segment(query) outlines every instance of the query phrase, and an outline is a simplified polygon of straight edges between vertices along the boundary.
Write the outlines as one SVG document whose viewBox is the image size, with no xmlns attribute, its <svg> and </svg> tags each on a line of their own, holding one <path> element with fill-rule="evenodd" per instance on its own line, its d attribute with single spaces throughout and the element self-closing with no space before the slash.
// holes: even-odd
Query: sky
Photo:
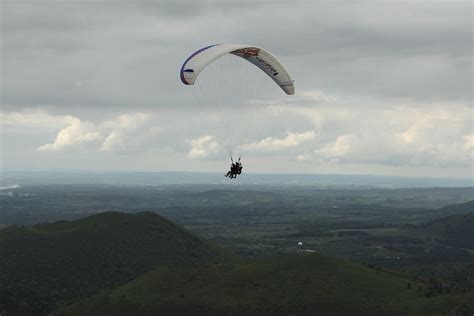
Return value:
<svg viewBox="0 0 474 316">
<path fill-rule="evenodd" d="M 329 173 L 461 178 L 473 177 L 474 140 L 473 87 L 473 1 L 199 1 L 15 1 L 1 0 L 1 18 L 1 121 L 1 170 L 178 171 L 226 172 L 230 153 L 242 156 L 245 171 L 253 173 Z M 204 72 L 194 87 L 183 85 L 178 77 L 181 64 L 194 50 L 214 43 L 245 43 L 268 49 L 283 63 L 295 81 L 296 94 L 288 97 L 251 65 L 226 57 Z M 241 82 L 246 91 L 235 88 Z"/>
</svg>

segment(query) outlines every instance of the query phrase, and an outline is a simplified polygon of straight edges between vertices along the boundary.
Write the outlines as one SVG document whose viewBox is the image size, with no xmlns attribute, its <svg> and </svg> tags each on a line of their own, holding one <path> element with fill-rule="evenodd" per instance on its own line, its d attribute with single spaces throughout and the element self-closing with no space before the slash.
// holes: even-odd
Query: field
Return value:
<svg viewBox="0 0 474 316">
<path fill-rule="evenodd" d="M 343 257 L 362 262 L 369 262 L 391 267 L 405 267 L 432 263 L 447 264 L 472 261 L 473 252 L 439 240 L 428 231 L 417 228 L 438 218 L 474 211 L 471 203 L 455 207 L 448 206 L 469 201 L 474 195 L 474 188 L 430 188 L 392 189 L 366 188 L 322 189 L 312 186 L 262 186 L 226 187 L 210 185 L 132 186 L 74 184 L 76 185 L 44 185 L 24 186 L 3 193 L 0 197 L 0 223 L 4 225 L 27 225 L 46 221 L 69 220 L 106 211 L 117 211 L 134 212 L 149 211 L 157 213 L 185 227 L 203 237 L 212 240 L 242 256 L 270 255 L 300 251 L 315 251 Z"/>
<path fill-rule="evenodd" d="M 213 283 L 213 277 L 218 274 L 222 280 L 230 280 L 229 293 L 235 290 L 232 282 L 240 284 L 242 278 L 253 279 L 268 293 L 278 290 L 274 280 L 265 278 L 275 267 L 284 278 L 297 277 L 284 295 L 295 298 L 296 288 L 304 287 L 313 294 L 321 276 L 313 271 L 314 280 L 307 284 L 302 274 L 311 260 L 298 258 L 317 258 L 316 270 L 327 260 L 334 260 L 335 266 L 347 261 L 347 276 L 336 282 L 344 282 L 353 277 L 357 290 L 338 286 L 336 292 L 353 291 L 367 291 L 366 296 L 374 295 L 362 284 L 367 276 L 383 274 L 370 289 L 380 288 L 378 282 L 388 282 L 387 290 L 398 292 L 397 287 L 409 289 L 407 296 L 399 298 L 401 303 L 383 311 L 390 313 L 436 314 L 456 306 L 465 311 L 471 309 L 469 296 L 474 287 L 474 213 L 474 188 L 390 188 L 367 185 L 362 186 L 344 185 L 329 188 L 325 185 L 219 185 L 215 184 L 131 185 L 113 183 L 23 184 L 3 188 L 0 192 L 0 250 L 12 263 L 3 267 L 11 270 L 4 281 L 18 296 L 15 280 L 17 261 L 35 253 L 39 256 L 26 260 L 30 281 L 49 284 L 34 268 L 34 262 L 42 262 L 67 285 L 68 278 L 88 281 L 66 290 L 59 282 L 51 294 L 45 294 L 50 301 L 37 307 L 42 311 L 51 309 L 55 301 L 74 298 L 78 293 L 90 295 L 103 286 L 120 285 L 162 263 L 162 253 L 173 253 L 179 264 L 190 261 L 184 255 L 189 251 L 205 259 L 202 263 L 211 264 L 210 252 L 234 259 L 230 271 L 224 266 L 162 268 L 139 277 L 137 285 L 144 292 L 144 298 L 164 294 L 154 285 L 171 273 L 178 283 L 194 269 L 203 278 L 196 281 L 196 289 L 208 283 L 210 296 L 223 295 L 221 301 L 190 299 L 182 306 L 186 309 L 202 305 L 207 312 L 240 311 L 245 310 L 259 314 L 269 312 L 249 297 L 220 293 L 218 289 L 225 289 L 227 284 Z M 88 279 L 83 275 L 76 276 L 54 264 L 61 257 L 45 246 L 49 242 L 57 242 L 62 254 L 75 242 L 95 256 L 88 260 L 86 269 L 104 277 Z M 171 222 L 158 219 L 159 225 L 151 227 L 147 220 L 135 222 L 125 218 L 119 226 L 113 226 L 107 216 L 89 216 L 109 211 L 146 214 L 157 213 Z M 110 308 L 111 313 L 122 305 L 106 305 L 122 291 L 131 305 L 135 304 L 128 290 L 133 284 L 91 298 L 98 308 Z M 158 311 L 182 304 L 181 295 L 192 298 L 194 294 L 178 288 L 169 293 L 169 301 L 154 306 Z M 347 309 L 360 308 L 360 313 L 379 308 L 379 304 L 392 295 L 379 294 L 373 304 L 360 298 L 368 309 L 348 301 Z M 304 306 L 324 308 L 324 292 L 303 301 Z M 201 240 L 201 246 L 190 246 L 180 227 L 173 228 L 176 223 Z M 117 278 L 104 262 L 114 262 L 118 256 L 122 265 L 112 265 L 117 272 L 123 270 L 131 273 Z M 70 313 L 83 312 L 84 301 L 78 301 L 73 309 L 64 309 Z M 290 301 L 281 300 L 280 311 L 293 309 Z M 69 268 L 73 268 L 76 261 L 65 258 Z M 38 295 L 29 293 L 32 303 L 36 302 Z M 114 227 L 110 232 L 98 228 L 107 226 Z M 137 308 L 141 309 L 147 302 L 140 301 Z M 333 299 L 343 302 L 342 297 L 332 295 Z M 101 245 L 114 252 L 102 252 Z M 165 232 L 159 232 L 159 227 L 167 227 Z M 140 269 L 133 268 L 139 262 Z M 70 304 L 63 301 L 62 306 Z"/>
</svg>

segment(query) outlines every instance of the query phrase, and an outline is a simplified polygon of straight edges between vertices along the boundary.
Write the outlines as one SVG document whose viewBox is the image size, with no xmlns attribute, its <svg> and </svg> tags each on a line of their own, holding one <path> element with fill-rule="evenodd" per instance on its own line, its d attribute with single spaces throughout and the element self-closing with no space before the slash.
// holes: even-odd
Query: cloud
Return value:
<svg viewBox="0 0 474 316">
<path fill-rule="evenodd" d="M 111 120 L 105 122 L 100 125 L 101 130 L 108 131 L 108 137 L 107 135 L 99 150 L 101 151 L 123 153 L 131 152 L 135 151 L 141 147 L 149 145 L 152 141 L 152 136 L 161 130 L 152 125 L 150 121 L 152 117 L 149 113 L 136 113 L 134 114 L 126 114 L 120 115 Z"/>
<path fill-rule="evenodd" d="M 297 159 L 301 161 L 308 160 L 315 158 L 321 160 L 326 160 L 332 162 L 338 162 L 339 159 L 349 155 L 355 143 L 358 139 L 357 135 L 352 134 L 348 134 L 337 137 L 337 138 L 334 142 L 327 145 L 319 149 L 315 150 L 310 154 L 304 154 L 297 156 Z"/>
<path fill-rule="evenodd" d="M 90 152 L 97 151 L 121 153 L 131 153 L 142 150 L 145 147 L 152 146 L 156 137 L 163 129 L 155 125 L 157 121 L 152 121 L 152 115 L 148 113 L 136 113 L 122 114 L 101 122 L 95 123 L 82 120 L 76 117 L 68 116 L 59 116 L 51 115 L 41 112 L 40 116 L 11 113 L 7 115 L 7 120 L 11 126 L 17 126 L 33 125 L 47 127 L 46 124 L 55 122 L 55 125 L 68 125 L 59 130 L 53 142 L 39 146 L 38 150 L 43 152 L 52 151 L 86 150 Z"/>
<path fill-rule="evenodd" d="M 268 154 L 288 161 L 295 160 L 304 164 L 375 164 L 391 166 L 469 167 L 473 158 L 472 109 L 460 103 L 414 104 L 408 101 L 406 105 L 388 104 L 380 105 L 374 100 L 352 100 L 333 98 L 321 91 L 310 91 L 292 99 L 288 104 L 261 104 L 254 108 L 243 108 L 232 116 L 234 122 L 215 120 L 216 112 L 204 112 L 199 109 L 194 112 L 180 110 L 151 113 L 140 112 L 116 115 L 103 120 L 90 121 L 84 118 L 51 114 L 40 110 L 2 113 L 1 120 L 6 144 L 11 137 L 27 136 L 33 131 L 44 138 L 54 133 L 53 141 L 34 146 L 41 152 L 88 152 L 92 156 L 97 152 L 138 156 L 162 147 L 184 157 L 214 160 L 225 155 L 224 148 L 230 148 L 237 154 L 243 153 L 247 156 L 263 157 Z M 315 99 L 316 104 L 312 106 L 308 98 Z"/>
<path fill-rule="evenodd" d="M 174 157 L 173 169 L 180 169 L 180 165 L 192 169 L 192 161 L 199 161 L 207 166 L 208 170 L 216 170 L 211 166 L 226 158 L 229 148 L 233 148 L 234 155 L 243 154 L 246 161 L 253 160 L 252 169 L 272 172 L 272 161 L 278 161 L 280 170 L 284 165 L 286 172 L 304 172 L 308 170 L 343 170 L 347 172 L 356 165 L 370 173 L 371 166 L 408 170 L 424 170 L 431 167 L 430 174 L 450 170 L 461 175 L 469 174 L 474 156 L 474 137 L 472 131 L 472 108 L 459 103 L 419 104 L 380 104 L 375 100 L 355 100 L 336 99 L 314 104 L 304 101 L 301 106 L 297 102 L 266 105 L 240 109 L 233 117 L 232 121 L 215 120 L 216 111 L 205 112 L 198 108 L 193 111 L 183 110 L 129 113 L 110 116 L 101 120 L 91 120 L 85 116 L 58 115 L 38 110 L 1 113 L 0 118 L 2 125 L 2 157 L 4 169 L 19 161 L 15 153 L 22 149 L 23 157 L 35 156 L 42 164 L 54 166 L 74 157 L 84 157 L 73 165 L 86 165 L 85 160 L 96 166 L 107 166 L 106 157 L 113 158 L 117 165 L 141 165 L 140 159 L 145 159 L 150 166 L 154 160 L 160 161 L 160 168 L 165 168 L 167 157 Z M 42 155 L 52 151 L 56 155 Z"/>
<path fill-rule="evenodd" d="M 269 49 L 280 57 L 296 81 L 298 91 L 315 89 L 330 91 L 332 95 L 363 96 L 375 96 L 380 99 L 401 98 L 424 100 L 470 100 L 472 81 L 471 15 L 472 4 L 468 2 L 422 2 L 414 1 L 401 3 L 363 1 L 349 3 L 337 2 L 322 2 L 293 4 L 262 2 L 242 3 L 230 2 L 190 4 L 175 4 L 169 2 L 126 4 L 110 9 L 110 3 L 75 2 L 62 4 L 49 0 L 42 5 L 10 1 L 2 4 L 2 69 L 3 73 L 2 92 L 3 106 L 10 109 L 48 104 L 65 109 L 79 105 L 86 108 L 107 107 L 124 109 L 134 103 L 140 112 L 156 108 L 188 107 L 190 98 L 183 96 L 183 87 L 176 75 L 183 60 L 194 50 L 208 43 L 247 41 Z"/>
<path fill-rule="evenodd" d="M 315 131 L 306 131 L 308 132 L 298 133 L 288 132 L 286 136 L 282 138 L 270 137 L 265 138 L 258 141 L 247 144 L 241 145 L 242 150 L 249 151 L 276 151 L 299 146 L 304 143 L 315 139 L 316 135 Z"/>
<path fill-rule="evenodd" d="M 134 162 L 141 166 L 141 158 L 152 163 L 161 159 L 161 167 L 173 165 L 178 170 L 180 156 L 188 168 L 193 163 L 189 158 L 202 158 L 194 162 L 211 166 L 231 145 L 264 162 L 253 169 L 272 171 L 272 162 L 288 172 L 322 170 L 327 166 L 363 165 L 366 171 L 376 164 L 396 168 L 431 166 L 464 174 L 472 168 L 472 3 L 468 1 L 406 1 L 401 3 L 388 1 L 315 2 L 247 1 L 202 1 L 198 4 L 162 1 L 111 6 L 109 1 L 60 3 L 48 0 L 40 5 L 31 2 L 3 1 L 2 6 L 2 80 L 1 84 L 2 96 L 2 166 L 19 168 L 29 167 L 34 154 L 38 165 L 63 166 L 68 156 L 73 167 L 108 166 L 112 160 L 126 169 Z M 177 74 L 183 61 L 191 52 L 209 43 L 240 42 L 250 43 L 267 48 L 281 60 L 295 80 L 296 95 L 288 97 L 255 67 L 243 61 L 250 71 L 244 76 L 218 71 L 214 79 L 223 81 L 233 92 L 232 78 L 243 87 L 252 82 L 248 90 L 215 103 L 223 91 L 198 85 L 191 87 L 183 86 Z M 258 101 L 246 106 L 239 104 L 248 92 Z M 195 95 L 207 90 L 209 98 L 199 99 Z M 258 95 L 266 89 L 271 84 L 268 98 Z M 223 110 L 235 106 L 234 113 Z"/>
<path fill-rule="evenodd" d="M 464 143 L 463 147 L 467 150 L 470 150 L 474 152 L 474 133 L 471 134 L 463 136 Z"/>
<path fill-rule="evenodd" d="M 339 106 L 332 117 L 322 109 L 301 109 L 287 108 L 286 111 L 292 111 L 313 120 L 317 118 L 319 141 L 312 144 L 313 148 L 298 155 L 297 160 L 303 162 L 341 164 L 355 163 L 391 165 L 396 166 L 427 166 L 448 167 L 460 166 L 469 167 L 472 163 L 472 136 L 470 132 L 472 119 L 470 107 L 459 105 L 452 105 L 449 109 L 444 104 L 430 107 L 410 106 L 400 106 L 391 108 L 363 107 L 358 107 L 354 110 L 344 106 Z M 351 120 L 344 118 L 338 112 L 351 112 Z"/>
<path fill-rule="evenodd" d="M 97 130 L 94 124 L 90 122 L 83 122 L 77 118 L 73 118 L 70 125 L 67 127 L 62 129 L 57 135 L 53 143 L 40 146 L 37 150 L 44 151 L 56 151 L 63 150 L 68 148 L 82 146 L 86 144 L 95 143 L 101 140 L 102 136 Z"/>
<path fill-rule="evenodd" d="M 188 141 L 191 147 L 188 153 L 188 157 L 193 159 L 200 158 L 205 158 L 209 157 L 218 153 L 219 149 L 219 143 L 215 140 L 215 136 L 211 135 L 205 135 L 195 139 Z"/>
<path fill-rule="evenodd" d="M 23 109 L 20 111 L 8 112 L 0 111 L 0 123 L 2 127 L 2 131 L 10 133 L 29 133 L 32 129 L 37 130 L 54 130 L 71 124 L 76 119 L 70 115 L 52 115 L 41 109 L 29 109 Z"/>
<path fill-rule="evenodd" d="M 120 132 L 113 130 L 105 139 L 101 147 L 100 148 L 101 151 L 125 151 L 127 147 L 123 136 Z"/>
<path fill-rule="evenodd" d="M 295 101 L 301 104 L 302 102 L 315 104 L 320 103 L 326 103 L 338 101 L 337 100 L 334 96 L 327 95 L 324 91 L 320 90 L 304 90 L 299 93 L 297 98 Z"/>
</svg>

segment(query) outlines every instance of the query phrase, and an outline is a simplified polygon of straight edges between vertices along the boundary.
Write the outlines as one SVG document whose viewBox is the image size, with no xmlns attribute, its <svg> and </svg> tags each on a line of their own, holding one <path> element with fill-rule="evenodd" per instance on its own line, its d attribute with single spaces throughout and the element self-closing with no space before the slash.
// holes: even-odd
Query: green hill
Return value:
<svg viewBox="0 0 474 316">
<path fill-rule="evenodd" d="M 467 305 L 473 297 L 461 296 L 451 301 L 452 296 L 447 295 L 431 298 L 427 298 L 419 292 L 420 287 L 426 289 L 427 284 L 410 281 L 402 276 L 319 254 L 296 254 L 280 257 L 259 258 L 245 263 L 188 268 L 170 267 L 162 267 L 150 272 L 127 284 L 101 293 L 89 298 L 77 301 L 73 304 L 59 309 L 53 315 L 383 315 L 445 315 L 455 307 L 466 311 L 474 307 Z"/>
<path fill-rule="evenodd" d="M 417 233 L 437 239 L 437 240 L 455 247 L 474 249 L 474 213 L 474 212 L 462 214 L 443 217 L 429 222 L 415 229 Z"/>
<path fill-rule="evenodd" d="M 148 212 L 133 214 L 107 212 L 70 222 L 60 222 L 36 225 L 31 227 L 11 227 L 0 231 L 0 313 L 4 311 L 16 314 L 42 314 L 52 308 L 55 301 L 90 294 L 100 289 L 125 283 L 158 266 L 165 265 L 187 265 L 216 263 L 229 261 L 232 257 L 225 251 L 200 238 L 153 213 Z"/>
<path fill-rule="evenodd" d="M 443 210 L 443 212 L 456 213 L 474 212 L 474 200 L 473 200 L 471 201 L 470 201 L 463 203 L 451 205 L 448 205 L 440 209 Z"/>
</svg>

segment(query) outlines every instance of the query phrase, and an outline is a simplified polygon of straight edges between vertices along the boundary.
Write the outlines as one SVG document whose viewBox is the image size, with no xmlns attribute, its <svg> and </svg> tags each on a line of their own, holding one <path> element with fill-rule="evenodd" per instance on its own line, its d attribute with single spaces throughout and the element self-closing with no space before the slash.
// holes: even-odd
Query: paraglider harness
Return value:
<svg viewBox="0 0 474 316">
<path fill-rule="evenodd" d="M 238 161 L 234 163 L 232 156 L 231 158 L 231 165 L 230 169 L 225 176 L 231 178 L 231 179 L 235 179 L 238 174 L 239 176 L 242 172 L 242 165 L 240 161 L 241 159 L 241 157 L 239 157 Z"/>
</svg>

